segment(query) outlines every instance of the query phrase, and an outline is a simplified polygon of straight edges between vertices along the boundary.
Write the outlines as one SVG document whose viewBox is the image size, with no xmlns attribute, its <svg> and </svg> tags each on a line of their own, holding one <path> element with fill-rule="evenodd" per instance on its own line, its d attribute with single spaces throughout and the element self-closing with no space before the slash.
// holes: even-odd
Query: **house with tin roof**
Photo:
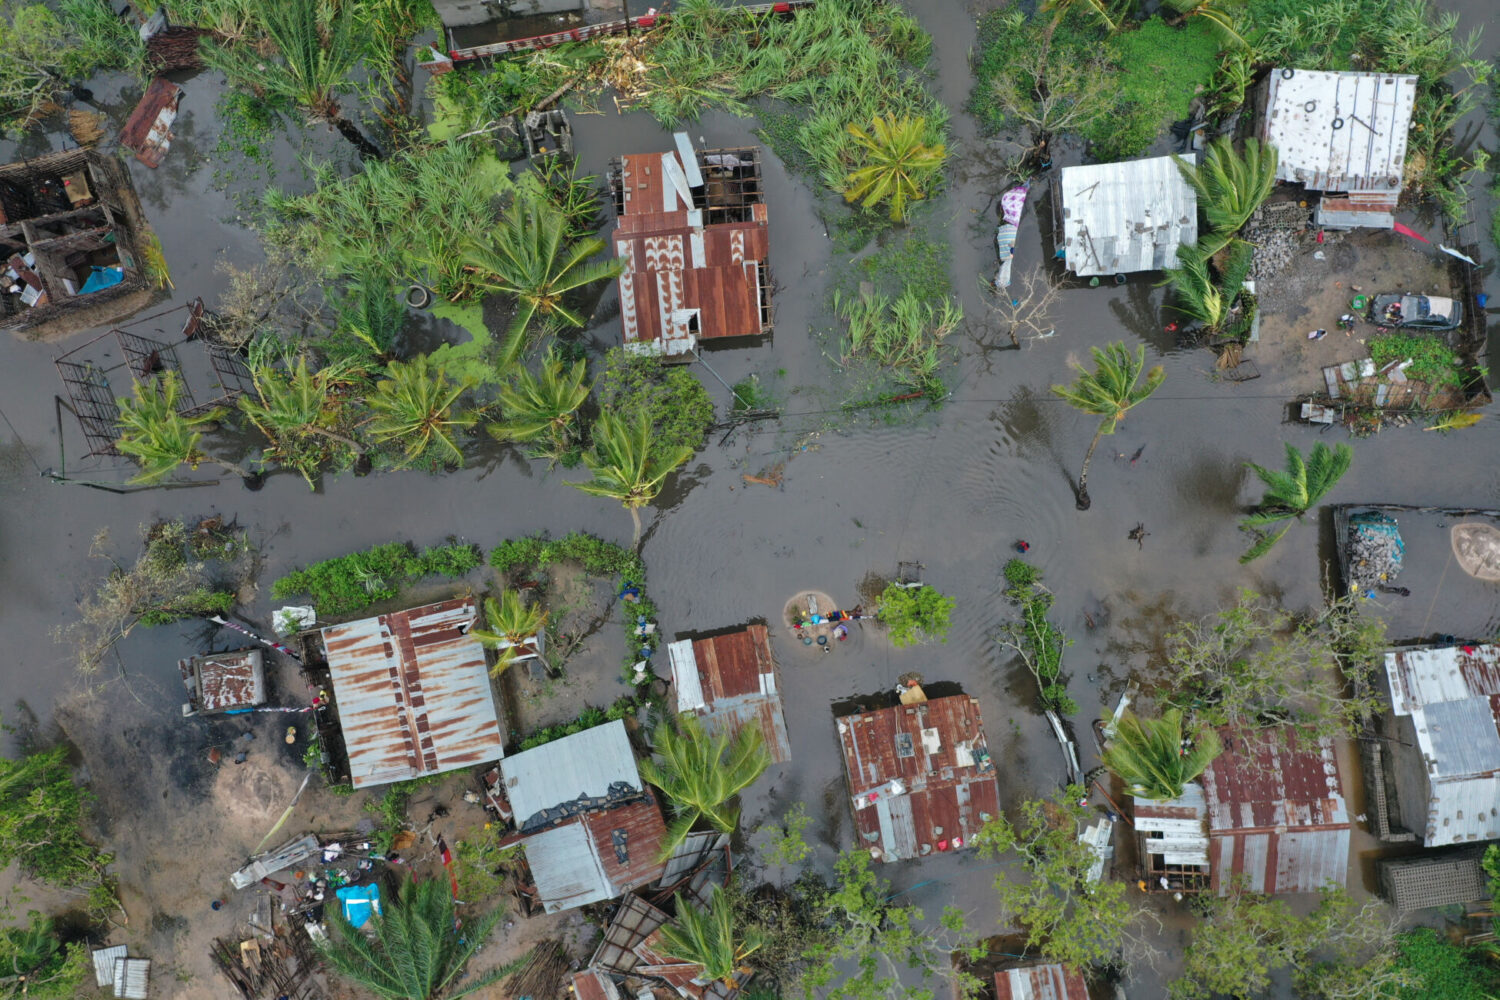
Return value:
<svg viewBox="0 0 1500 1000">
<path fill-rule="evenodd" d="M 1196 191 L 1187 183 L 1172 156 L 1164 156 L 1130 161 L 1063 167 L 1056 183 L 1053 202 L 1059 240 L 1057 253 L 1067 270 L 1081 277 L 1116 275 L 1176 267 L 1178 247 L 1195 244 L 1198 234 Z"/>
<path fill-rule="evenodd" d="M 782 763 L 791 759 L 790 747 L 767 626 L 753 625 L 698 639 L 679 640 L 667 646 L 679 713 L 695 713 L 710 733 L 728 732 L 732 736 L 748 725 L 761 730 L 764 745 L 773 762 Z"/>
</svg>

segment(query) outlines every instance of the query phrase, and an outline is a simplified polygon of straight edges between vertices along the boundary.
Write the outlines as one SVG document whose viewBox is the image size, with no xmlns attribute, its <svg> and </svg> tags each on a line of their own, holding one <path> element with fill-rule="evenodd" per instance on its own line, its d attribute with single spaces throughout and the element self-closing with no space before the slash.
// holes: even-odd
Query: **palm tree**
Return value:
<svg viewBox="0 0 1500 1000">
<path fill-rule="evenodd" d="M 1241 523 L 1241 528 L 1258 536 L 1255 545 L 1240 558 L 1241 564 L 1250 562 L 1268 552 L 1290 529 L 1294 520 L 1299 520 L 1329 492 L 1352 464 L 1353 449 L 1342 442 L 1331 449 L 1322 442 L 1316 443 L 1305 460 L 1294 444 L 1287 442 L 1286 447 L 1286 469 L 1282 473 L 1251 463 L 1246 463 L 1267 488 L 1261 501 Z M 1284 521 L 1288 522 L 1273 534 L 1263 530 Z"/>
<path fill-rule="evenodd" d="M 313 371 L 305 356 L 283 357 L 284 367 L 278 367 L 273 353 L 263 352 L 254 341 L 249 362 L 255 394 L 242 396 L 238 402 L 239 410 L 269 439 L 268 457 L 301 473 L 311 489 L 316 473 L 343 448 L 357 456 L 364 454 L 364 446 L 348 435 L 327 425 L 336 422 L 345 397 L 339 390 L 356 380 L 358 365 L 341 361 Z"/>
<path fill-rule="evenodd" d="M 944 144 L 929 145 L 925 143 L 928 121 L 920 117 L 875 117 L 870 132 L 852 124 L 847 126 L 848 133 L 865 152 L 865 164 L 849 173 L 844 180 L 844 196 L 847 202 L 861 201 L 862 207 L 870 208 L 882 201 L 888 201 L 890 220 L 899 223 L 904 220 L 908 201 L 925 199 L 927 185 L 942 167 L 946 157 Z"/>
<path fill-rule="evenodd" d="M 1128 411 L 1154 393 L 1165 379 L 1164 369 L 1158 365 L 1145 372 L 1145 384 L 1138 384 L 1145 367 L 1145 347 L 1141 344 L 1133 354 L 1121 341 L 1090 349 L 1096 368 L 1091 373 L 1081 365 L 1074 364 L 1078 376 L 1071 385 L 1052 385 L 1051 391 L 1083 413 L 1100 417 L 1100 422 L 1086 454 L 1079 479 L 1076 505 L 1079 510 L 1087 510 L 1091 505 L 1086 483 L 1088 470 L 1095 449 L 1102 435 L 1113 433 Z"/>
<path fill-rule="evenodd" d="M 1188 741 L 1184 740 L 1181 710 L 1168 709 L 1159 719 L 1143 719 L 1130 712 L 1123 715 L 1102 757 L 1103 765 L 1121 779 L 1133 797 L 1157 801 L 1176 799 L 1182 795 L 1186 784 L 1199 776 L 1221 751 L 1221 744 L 1217 733 L 1210 729 L 1197 733 Z"/>
<path fill-rule="evenodd" d="M 1250 44 L 1239 29 L 1237 14 L 1245 5 L 1246 0 L 1162 0 L 1162 6 L 1178 15 L 1168 23 L 1180 24 L 1190 17 L 1201 17 L 1209 24 L 1222 42 L 1245 51 L 1251 50 Z"/>
<path fill-rule="evenodd" d="M 1041 10 L 1055 10 L 1054 19 L 1047 32 L 1048 41 L 1062 19 L 1069 10 L 1076 8 L 1082 8 L 1097 15 L 1104 23 L 1110 32 L 1114 32 L 1118 26 L 1111 16 L 1105 0 L 1044 0 Z"/>
<path fill-rule="evenodd" d="M 593 427 L 593 446 L 584 456 L 584 463 L 593 474 L 593 480 L 569 483 L 586 493 L 618 500 L 630 512 L 634 525 L 633 547 L 639 545 L 642 529 L 639 508 L 651 502 L 658 495 L 666 477 L 693 454 L 693 449 L 686 445 L 652 448 L 650 421 L 644 412 L 632 423 L 610 411 L 604 411 Z"/>
<path fill-rule="evenodd" d="M 738 975 L 750 971 L 744 960 L 764 946 L 764 934 L 756 927 L 738 927 L 732 901 L 722 887 L 715 885 L 708 907 L 701 909 L 693 906 L 685 896 L 679 897 L 677 919 L 662 926 L 659 949 L 664 956 L 700 966 L 704 970 L 696 979 L 720 981 L 731 990 L 736 988 Z"/>
<path fill-rule="evenodd" d="M 1237 154 L 1228 136 L 1223 136 L 1211 142 L 1201 165 L 1195 166 L 1174 155 L 1174 159 L 1185 180 L 1195 191 L 1206 219 L 1214 232 L 1211 242 L 1205 237 L 1202 247 L 1206 256 L 1210 256 L 1227 244 L 1269 195 L 1276 181 L 1278 154 L 1275 147 L 1252 138 L 1245 141 L 1243 151 Z"/>
<path fill-rule="evenodd" d="M 462 466 L 463 454 L 454 439 L 454 432 L 474 426 L 478 418 L 472 413 L 455 411 L 456 402 L 468 388 L 468 383 L 451 381 L 442 367 L 432 365 L 425 354 L 406 362 L 392 362 L 386 369 L 387 378 L 379 382 L 367 402 L 374 414 L 370 425 L 372 436 L 379 441 L 399 440 L 404 442 L 404 465 L 410 465 L 436 449 L 444 460 Z"/>
<path fill-rule="evenodd" d="M 267 56 L 250 40 L 229 46 L 208 42 L 202 47 L 206 64 L 226 74 L 233 83 L 261 95 L 288 101 L 303 108 L 314 121 L 327 121 L 358 149 L 363 159 L 379 159 L 382 153 L 342 112 L 336 95 L 349 87 L 351 75 L 363 57 L 364 45 L 350 4 L 323 0 L 262 0 L 248 7 L 255 32 L 267 41 L 276 54 Z"/>
<path fill-rule="evenodd" d="M 526 605 L 519 591 L 501 588 L 499 599 L 487 597 L 484 602 L 486 628 L 472 628 L 468 634 L 486 648 L 499 651 L 499 659 L 491 674 L 498 675 L 514 663 L 517 649 L 525 644 L 531 643 L 546 623 L 548 613 L 536 605 Z"/>
<path fill-rule="evenodd" d="M 586 363 L 581 359 L 568 366 L 550 350 L 543 360 L 539 373 L 533 374 L 522 367 L 500 391 L 499 401 L 504 420 L 489 424 L 486 429 L 497 439 L 503 441 L 530 442 L 545 437 L 550 438 L 550 449 L 546 452 L 554 462 L 564 454 L 573 442 L 575 414 L 588 395 L 590 389 L 586 384 Z"/>
<path fill-rule="evenodd" d="M 492 233 L 487 233 L 485 241 L 472 243 L 465 256 L 465 269 L 477 273 L 481 286 L 516 297 L 517 309 L 501 352 L 501 365 L 510 365 L 523 346 L 529 324 L 539 316 L 547 322 L 583 327 L 587 319 L 563 303 L 563 296 L 576 289 L 620 274 L 620 261 L 588 261 L 607 247 L 606 241 L 592 236 L 567 245 L 567 218 L 541 196 L 521 187 Z"/>
<path fill-rule="evenodd" d="M 156 482 L 166 477 L 184 463 L 195 469 L 205 460 L 247 480 L 253 480 L 255 475 L 235 464 L 209 455 L 200 448 L 203 430 L 223 417 L 226 411 L 220 407 L 191 417 L 179 412 L 183 388 L 177 371 L 167 370 L 151 383 L 139 382 L 135 383 L 133 399 L 120 400 L 119 433 L 116 446 L 121 453 L 135 460 L 141 467 L 141 472 L 130 480 L 134 483 Z"/>
<path fill-rule="evenodd" d="M 511 971 L 510 966 L 494 970 L 456 985 L 467 963 L 484 945 L 505 910 L 499 907 L 484 917 L 465 923 L 461 934 L 457 929 L 455 908 L 447 883 L 438 879 L 407 882 L 394 897 L 383 901 L 381 914 L 372 917 L 373 934 L 368 935 L 350 925 L 337 905 L 326 907 L 330 938 L 317 946 L 322 958 L 343 978 L 366 989 L 381 1000 L 456 1000 L 474 993 L 498 981 Z"/>
<path fill-rule="evenodd" d="M 1178 267 L 1165 269 L 1165 279 L 1173 292 L 1172 307 L 1201 324 L 1208 333 L 1218 333 L 1235 318 L 1235 307 L 1244 294 L 1244 284 L 1254 260 L 1254 245 L 1242 240 L 1232 238 L 1218 259 L 1223 261 L 1221 277 L 1216 283 L 1212 274 L 1210 259 L 1199 246 L 1180 246 L 1177 253 Z"/>
<path fill-rule="evenodd" d="M 732 735 L 724 728 L 710 735 L 696 715 L 684 714 L 675 721 L 664 721 L 653 731 L 653 756 L 639 763 L 641 778 L 660 789 L 671 802 L 675 818 L 664 837 L 661 858 L 666 859 L 701 819 L 723 832 L 733 832 L 738 820 L 738 809 L 729 803 L 739 792 L 753 783 L 772 763 L 759 725 L 747 724 Z"/>
</svg>

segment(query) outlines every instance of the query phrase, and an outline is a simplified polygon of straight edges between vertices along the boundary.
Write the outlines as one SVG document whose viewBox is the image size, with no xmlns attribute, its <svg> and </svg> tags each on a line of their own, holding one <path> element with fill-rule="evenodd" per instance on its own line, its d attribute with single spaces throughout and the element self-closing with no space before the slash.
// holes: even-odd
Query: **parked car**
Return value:
<svg viewBox="0 0 1500 1000">
<path fill-rule="evenodd" d="M 1370 321 L 1381 325 L 1418 330 L 1444 331 L 1458 328 L 1463 320 L 1463 309 L 1462 304 L 1453 298 L 1421 295 L 1388 293 L 1376 295 L 1372 302 L 1369 317 Z"/>
</svg>

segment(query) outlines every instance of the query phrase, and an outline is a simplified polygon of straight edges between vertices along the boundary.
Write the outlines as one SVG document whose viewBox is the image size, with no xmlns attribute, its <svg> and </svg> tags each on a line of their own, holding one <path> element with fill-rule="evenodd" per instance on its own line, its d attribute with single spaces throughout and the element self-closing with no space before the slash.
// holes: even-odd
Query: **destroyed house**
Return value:
<svg viewBox="0 0 1500 1000">
<path fill-rule="evenodd" d="M 677 133 L 675 151 L 622 156 L 611 163 L 609 177 L 618 219 L 612 242 L 623 269 L 618 281 L 623 339 L 627 351 L 677 358 L 689 354 L 701 340 L 763 335 L 771 329 L 767 210 L 762 191 L 759 148 L 695 150 L 685 133 Z"/>
<path fill-rule="evenodd" d="M 1170 156 L 1129 161 L 1064 167 L 1059 174 L 1057 194 L 1053 200 L 1059 244 L 1057 255 L 1063 258 L 1066 269 L 1081 277 L 1123 274 L 1177 267 L 1177 248 L 1196 243 L 1198 232 L 1196 194 Z"/>
<path fill-rule="evenodd" d="M 184 707 L 184 714 L 214 714 L 248 709 L 266 702 L 266 686 L 262 651 L 258 649 L 242 649 L 234 651 L 206 654 L 179 661 L 179 670 L 188 692 L 188 702 Z"/>
<path fill-rule="evenodd" d="M 969 846 L 986 821 L 999 812 L 998 789 L 977 700 L 965 695 L 955 695 L 839 717 L 836 722 L 856 830 L 873 858 L 882 861 L 898 861 Z"/>
<path fill-rule="evenodd" d="M 534 897 L 548 913 L 610 899 L 659 878 L 666 867 L 658 859 L 666 826 L 657 803 L 641 779 L 623 722 L 618 719 L 513 755 L 502 762 L 503 787 L 515 820 L 516 832 L 506 843 L 523 845 L 534 884 Z"/>
<path fill-rule="evenodd" d="M 790 747 L 777 681 L 776 665 L 771 654 L 768 629 L 763 625 L 753 625 L 744 629 L 702 639 L 676 641 L 667 646 L 679 713 L 695 713 L 710 732 L 728 731 L 733 735 L 749 724 L 760 728 L 764 745 L 774 763 L 790 761 Z"/>
<path fill-rule="evenodd" d="M 333 701 L 347 753 L 350 778 L 355 788 L 391 783 L 495 761 L 503 758 L 503 741 L 484 649 L 469 633 L 477 612 L 472 600 L 452 600 L 321 629 L 321 642 L 332 681 Z"/>
<path fill-rule="evenodd" d="M 1134 821 L 1149 891 L 1195 892 L 1207 889 L 1226 896 L 1238 885 L 1251 892 L 1267 894 L 1317 891 L 1328 885 L 1346 885 L 1351 831 L 1333 746 L 1327 739 L 1305 750 L 1294 735 L 1276 736 L 1222 730 L 1223 751 L 1178 799 L 1156 802 L 1136 800 Z"/>
<path fill-rule="evenodd" d="M 1269 72 L 1258 93 L 1258 137 L 1278 150 L 1278 181 L 1302 184 L 1308 191 L 1325 192 L 1317 209 L 1316 224 L 1334 228 L 1372 227 L 1390 229 L 1403 183 L 1404 165 L 1417 87 L 1417 76 L 1359 72 L 1335 72 L 1275 67 Z"/>
<path fill-rule="evenodd" d="M 61 318 L 79 307 L 118 304 L 118 311 L 91 318 L 93 326 L 116 319 L 144 303 L 127 298 L 152 286 L 143 255 L 148 232 L 126 168 L 118 159 L 92 149 L 74 149 L 0 166 L 0 280 L 0 328 L 28 328 Z"/>
<path fill-rule="evenodd" d="M 1375 796 L 1377 809 L 1383 802 L 1392 823 L 1416 834 L 1427 848 L 1500 839 L 1500 692 L 1500 645 L 1477 644 L 1416 647 L 1391 650 L 1384 657 L 1393 717 L 1383 720 L 1382 775 L 1371 777 L 1385 794 Z"/>
</svg>

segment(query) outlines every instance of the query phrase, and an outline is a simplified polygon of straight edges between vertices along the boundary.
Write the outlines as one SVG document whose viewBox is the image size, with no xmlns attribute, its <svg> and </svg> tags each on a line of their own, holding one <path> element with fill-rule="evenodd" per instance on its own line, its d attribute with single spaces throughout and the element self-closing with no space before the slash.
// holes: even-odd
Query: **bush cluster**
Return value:
<svg viewBox="0 0 1500 1000">
<path fill-rule="evenodd" d="M 946 642 L 946 635 L 951 626 L 951 612 L 956 602 L 929 585 L 908 588 L 892 581 L 881 595 L 877 619 L 887 626 L 892 643 L 900 649 L 930 639 Z"/>
<path fill-rule="evenodd" d="M 314 564 L 281 577 L 272 584 L 271 593 L 276 600 L 307 594 L 321 616 L 345 615 L 359 611 L 377 602 L 397 597 L 403 587 L 429 576 L 460 577 L 480 565 L 480 552 L 476 545 L 457 542 L 416 551 L 409 543 L 393 542 Z"/>
<path fill-rule="evenodd" d="M 631 419 L 645 413 L 652 428 L 652 448 L 658 454 L 668 454 L 683 446 L 696 450 L 701 447 L 714 420 L 714 407 L 708 392 L 686 367 L 665 364 L 659 357 L 631 355 L 620 347 L 607 352 L 604 369 L 595 386 L 600 410 L 610 410 Z"/>
<path fill-rule="evenodd" d="M 622 697 L 606 709 L 587 707 L 575 720 L 542 728 L 521 739 L 520 749 L 524 751 L 612 721 L 623 719 L 636 713 L 643 703 L 635 697 L 627 695 Z"/>
</svg>

